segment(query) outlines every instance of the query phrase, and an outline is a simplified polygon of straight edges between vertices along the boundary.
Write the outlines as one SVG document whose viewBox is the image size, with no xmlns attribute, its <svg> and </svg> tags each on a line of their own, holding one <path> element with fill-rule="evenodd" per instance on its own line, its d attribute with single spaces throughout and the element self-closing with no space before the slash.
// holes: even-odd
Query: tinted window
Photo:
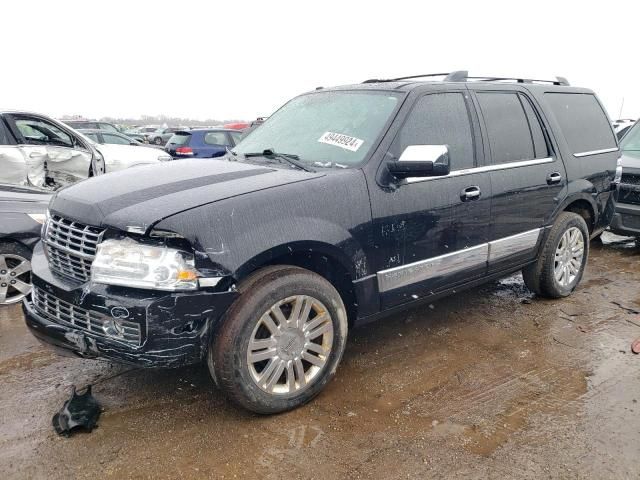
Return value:
<svg viewBox="0 0 640 480">
<path fill-rule="evenodd" d="M 610 125 L 604 112 L 594 95 L 590 94 L 562 93 L 546 93 L 545 96 L 561 128 L 572 153 L 583 153 L 616 147 L 616 141 Z"/>
<path fill-rule="evenodd" d="M 73 141 L 71 137 L 53 124 L 40 119 L 34 118 L 23 117 L 17 118 L 15 122 L 16 126 L 22 135 L 27 144 L 36 145 L 48 145 L 68 147 L 73 147 Z"/>
<path fill-rule="evenodd" d="M 236 145 L 241 141 L 244 135 L 243 132 L 229 132 L 233 140 Z"/>
<path fill-rule="evenodd" d="M 109 144 L 117 144 L 128 145 L 132 142 L 126 138 L 121 136 L 108 133 L 104 133 L 102 134 L 104 142 L 104 143 Z"/>
<path fill-rule="evenodd" d="M 408 145 L 448 145 L 452 171 L 474 167 L 474 151 L 471 127 L 468 113 L 463 95 L 459 93 L 428 94 L 418 100 L 395 140 L 394 151 L 398 157 Z"/>
<path fill-rule="evenodd" d="M 107 123 L 98 123 L 97 125 L 100 130 L 102 130 L 112 132 L 118 132 L 118 131 L 114 125 Z"/>
<path fill-rule="evenodd" d="M 518 96 L 526 113 L 529 124 L 531 134 L 533 139 L 534 149 L 534 158 L 537 159 L 549 157 L 549 151 L 545 137 L 538 115 L 536 114 L 532 105 L 528 99 L 522 95 Z"/>
<path fill-rule="evenodd" d="M 493 164 L 530 160 L 535 157 L 532 138 L 528 120 L 519 97 L 516 93 L 489 92 L 480 92 L 478 97 L 485 123 L 489 140 Z"/>
<path fill-rule="evenodd" d="M 168 144 L 175 145 L 184 145 L 188 144 L 189 140 L 190 140 L 191 134 L 182 132 L 174 134 L 170 139 L 169 138 Z"/>
<path fill-rule="evenodd" d="M 9 139 L 8 134 L 3 123 L 2 119 L 0 119 L 0 145 L 8 145 L 9 143 Z"/>
<path fill-rule="evenodd" d="M 99 143 L 100 141 L 100 140 L 97 133 L 91 132 L 89 133 L 85 133 L 83 134 L 92 140 Z"/>
<path fill-rule="evenodd" d="M 204 143 L 210 145 L 228 145 L 228 143 L 225 132 L 217 131 L 219 132 L 207 132 L 204 137 Z"/>
</svg>

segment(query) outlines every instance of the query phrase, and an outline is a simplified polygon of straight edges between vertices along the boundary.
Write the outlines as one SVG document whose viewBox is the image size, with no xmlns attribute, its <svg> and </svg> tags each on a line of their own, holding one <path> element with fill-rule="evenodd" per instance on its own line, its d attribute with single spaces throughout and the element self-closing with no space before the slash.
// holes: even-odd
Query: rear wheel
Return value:
<svg viewBox="0 0 640 480">
<path fill-rule="evenodd" d="M 31 290 L 31 252 L 28 248 L 16 243 L 0 243 L 0 305 L 8 305 L 16 303 L 22 300 Z"/>
<path fill-rule="evenodd" d="M 228 311 L 222 325 L 212 341 L 208 361 L 210 370 L 217 383 L 230 398 L 249 410 L 264 414 L 276 413 L 292 409 L 304 404 L 317 395 L 334 375 L 345 347 L 347 334 L 347 320 L 344 306 L 339 294 L 329 282 L 317 274 L 297 267 L 277 266 L 264 268 L 238 286 L 241 296 Z"/>
<path fill-rule="evenodd" d="M 160 146 L 164 144 L 164 143 L 161 137 L 156 137 L 155 139 L 154 137 L 153 143 Z"/>
<path fill-rule="evenodd" d="M 588 257 L 589 249 L 589 233 L 585 220 L 580 215 L 570 212 L 563 212 L 556 221 L 549 234 L 540 256 L 534 264 L 528 266 L 523 269 L 523 278 L 528 288 L 539 295 L 550 298 L 558 298 L 570 295 L 578 285 L 583 275 Z"/>
</svg>

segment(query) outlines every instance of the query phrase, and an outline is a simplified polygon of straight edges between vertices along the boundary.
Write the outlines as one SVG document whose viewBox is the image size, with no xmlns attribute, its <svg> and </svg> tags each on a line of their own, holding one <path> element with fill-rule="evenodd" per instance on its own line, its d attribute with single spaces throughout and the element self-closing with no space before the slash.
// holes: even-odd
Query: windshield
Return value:
<svg viewBox="0 0 640 480">
<path fill-rule="evenodd" d="M 298 156 L 301 162 L 323 166 L 353 167 L 361 163 L 399 103 L 402 94 L 389 92 L 353 91 L 329 91 L 303 95 L 292 100 L 275 113 L 263 124 L 245 138 L 233 151 L 242 154 L 260 152 L 269 149 L 279 153 L 294 154 Z"/>
<path fill-rule="evenodd" d="M 620 147 L 623 152 L 636 152 L 631 156 L 640 156 L 640 122 L 638 122 L 628 131 L 627 131 L 620 141 Z"/>
</svg>

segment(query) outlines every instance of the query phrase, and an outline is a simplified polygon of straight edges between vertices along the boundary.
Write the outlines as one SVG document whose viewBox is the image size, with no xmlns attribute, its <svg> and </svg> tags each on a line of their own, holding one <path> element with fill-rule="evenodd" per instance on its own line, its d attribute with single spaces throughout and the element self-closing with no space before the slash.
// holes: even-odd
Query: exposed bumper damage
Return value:
<svg viewBox="0 0 640 480">
<path fill-rule="evenodd" d="M 610 225 L 610 230 L 615 233 L 622 235 L 640 236 L 640 205 L 624 204 L 618 203 L 616 207 L 616 212 Z"/>
<path fill-rule="evenodd" d="M 32 260 L 34 290 L 44 292 L 47 299 L 44 308 L 35 304 L 33 299 L 23 302 L 23 309 L 27 326 L 37 338 L 50 345 L 85 357 L 102 358 L 144 367 L 176 367 L 200 362 L 205 356 L 213 327 L 236 297 L 236 292 L 199 291 L 187 293 L 174 293 L 127 289 L 104 285 L 79 284 L 71 288 L 68 280 L 61 282 L 49 269 L 42 248 L 38 245 Z M 126 320 L 127 325 L 139 325 L 140 337 L 139 342 L 132 342 L 108 335 L 100 323 L 114 320 Z M 70 314 L 67 304 L 80 308 L 81 320 L 75 320 Z M 89 328 L 82 318 L 91 317 Z"/>
</svg>

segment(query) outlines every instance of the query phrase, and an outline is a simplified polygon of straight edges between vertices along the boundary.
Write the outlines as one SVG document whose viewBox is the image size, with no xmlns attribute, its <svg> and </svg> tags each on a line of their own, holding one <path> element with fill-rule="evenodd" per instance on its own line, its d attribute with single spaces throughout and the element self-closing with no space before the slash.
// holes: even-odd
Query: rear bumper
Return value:
<svg viewBox="0 0 640 480">
<path fill-rule="evenodd" d="M 617 203 L 615 213 L 610 226 L 610 230 L 614 233 L 622 235 L 635 236 L 640 237 L 640 205 L 633 205 L 631 204 Z"/>
<path fill-rule="evenodd" d="M 126 288 L 95 284 L 74 285 L 52 273 L 49 269 L 42 248 L 37 245 L 32 261 L 33 272 L 32 277 L 34 289 L 38 289 L 55 300 L 51 303 L 71 304 L 107 320 L 125 318 L 127 322 L 139 324 L 141 335 L 139 345 L 111 337 L 99 328 L 92 331 L 73 324 L 63 315 L 62 319 L 35 306 L 31 298 L 23 300 L 23 310 L 27 326 L 38 339 L 54 347 L 88 358 L 103 358 L 117 362 L 146 367 L 176 367 L 200 362 L 205 357 L 213 330 L 224 313 L 237 296 L 236 292 L 215 292 L 203 290 L 192 292 L 170 293 Z"/>
</svg>

